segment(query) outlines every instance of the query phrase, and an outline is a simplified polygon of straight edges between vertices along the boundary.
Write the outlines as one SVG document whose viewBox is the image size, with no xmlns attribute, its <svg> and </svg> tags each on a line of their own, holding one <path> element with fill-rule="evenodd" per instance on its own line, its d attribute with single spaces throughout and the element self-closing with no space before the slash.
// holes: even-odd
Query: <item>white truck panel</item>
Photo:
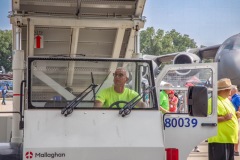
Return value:
<svg viewBox="0 0 240 160">
<path fill-rule="evenodd" d="M 132 111 L 131 115 L 123 118 L 118 114 L 118 110 L 106 111 L 108 110 L 75 110 L 68 118 L 61 115 L 60 110 L 26 110 L 25 115 L 24 154 L 30 151 L 33 152 L 33 157 L 37 153 L 64 153 L 68 160 L 77 158 L 82 159 L 89 159 L 93 160 L 106 159 L 129 159 L 141 159 L 139 160 L 150 159 L 154 160 L 164 159 L 165 154 L 162 131 L 161 118 L 161 113 L 158 111 Z M 113 152 L 116 154 L 108 154 Z"/>
</svg>

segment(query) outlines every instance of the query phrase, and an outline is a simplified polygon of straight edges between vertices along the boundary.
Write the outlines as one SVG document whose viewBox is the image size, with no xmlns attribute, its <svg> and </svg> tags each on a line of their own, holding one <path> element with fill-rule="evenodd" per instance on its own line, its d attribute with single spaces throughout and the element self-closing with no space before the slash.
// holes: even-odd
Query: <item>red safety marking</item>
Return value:
<svg viewBox="0 0 240 160">
<path fill-rule="evenodd" d="M 167 160 L 179 160 L 179 158 L 178 149 L 176 148 L 167 148 L 165 149 L 166 153 L 166 156 Z"/>
<path fill-rule="evenodd" d="M 41 36 L 37 35 L 39 36 L 36 36 L 36 48 L 40 48 L 41 46 Z"/>
<path fill-rule="evenodd" d="M 22 96 L 24 95 L 18 94 L 13 94 L 13 96 Z"/>
</svg>

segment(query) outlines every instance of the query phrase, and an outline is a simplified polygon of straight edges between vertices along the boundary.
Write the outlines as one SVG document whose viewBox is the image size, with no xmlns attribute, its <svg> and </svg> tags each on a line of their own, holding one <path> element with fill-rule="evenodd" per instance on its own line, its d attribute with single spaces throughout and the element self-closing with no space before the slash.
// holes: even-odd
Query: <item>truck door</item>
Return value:
<svg viewBox="0 0 240 160">
<path fill-rule="evenodd" d="M 179 155 L 179 160 L 186 160 L 191 150 L 201 142 L 205 140 L 209 137 L 216 135 L 217 131 L 217 112 L 216 108 L 217 86 L 217 72 L 216 64 L 195 64 L 195 66 L 185 65 L 171 65 L 165 66 L 156 79 L 156 83 L 158 87 L 157 91 L 159 92 L 164 90 L 165 92 L 172 91 L 174 92 L 180 101 L 177 107 L 177 111 L 175 112 L 164 113 L 163 117 L 164 133 L 164 144 L 166 148 L 176 149 Z M 197 88 L 201 88 L 205 89 L 205 95 L 200 94 L 198 98 L 200 107 L 190 105 L 195 102 L 190 102 L 189 97 L 189 87 L 193 87 Z M 209 97 L 213 99 L 212 104 L 212 113 L 207 113 L 207 105 Z M 161 98 L 162 98 L 159 94 L 159 102 Z M 205 105 L 201 104 L 204 100 Z M 192 101 L 198 101 L 196 99 Z M 172 108 L 171 104 L 169 107 Z M 194 114 L 192 111 L 193 108 Z"/>
</svg>

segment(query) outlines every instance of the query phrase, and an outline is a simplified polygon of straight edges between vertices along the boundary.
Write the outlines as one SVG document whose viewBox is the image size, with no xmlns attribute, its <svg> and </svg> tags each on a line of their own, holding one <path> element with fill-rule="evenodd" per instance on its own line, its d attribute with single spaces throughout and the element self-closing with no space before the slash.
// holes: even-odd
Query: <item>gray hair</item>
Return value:
<svg viewBox="0 0 240 160">
<path fill-rule="evenodd" d="M 237 86 L 236 85 L 232 85 L 231 90 L 231 96 L 232 96 L 238 92 Z"/>
<path fill-rule="evenodd" d="M 238 92 L 238 90 L 236 85 L 232 85 L 231 91 L 235 91 Z"/>
<path fill-rule="evenodd" d="M 121 70 L 125 71 L 127 79 L 128 77 L 129 79 L 129 73 L 125 68 L 121 67 L 117 67 L 115 71 L 117 70 Z"/>
</svg>

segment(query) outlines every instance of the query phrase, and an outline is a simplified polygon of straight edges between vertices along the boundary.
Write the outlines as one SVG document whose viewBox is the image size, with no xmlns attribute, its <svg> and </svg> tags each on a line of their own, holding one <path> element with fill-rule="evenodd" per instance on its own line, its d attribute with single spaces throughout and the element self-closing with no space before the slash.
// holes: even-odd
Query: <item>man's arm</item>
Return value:
<svg viewBox="0 0 240 160">
<path fill-rule="evenodd" d="M 169 113 L 169 110 L 164 109 L 162 106 L 159 106 L 159 110 L 163 112 L 161 113 Z"/>
<path fill-rule="evenodd" d="M 238 111 L 236 111 L 236 115 L 239 120 L 240 116 L 240 106 L 238 106 Z"/>
<path fill-rule="evenodd" d="M 95 100 L 94 103 L 94 107 L 102 107 L 103 105 L 103 103 L 101 101 L 97 100 Z"/>
<path fill-rule="evenodd" d="M 222 116 L 218 116 L 218 122 L 222 122 L 230 120 L 232 118 L 232 114 L 230 113 L 225 114 L 227 115 Z"/>
</svg>

